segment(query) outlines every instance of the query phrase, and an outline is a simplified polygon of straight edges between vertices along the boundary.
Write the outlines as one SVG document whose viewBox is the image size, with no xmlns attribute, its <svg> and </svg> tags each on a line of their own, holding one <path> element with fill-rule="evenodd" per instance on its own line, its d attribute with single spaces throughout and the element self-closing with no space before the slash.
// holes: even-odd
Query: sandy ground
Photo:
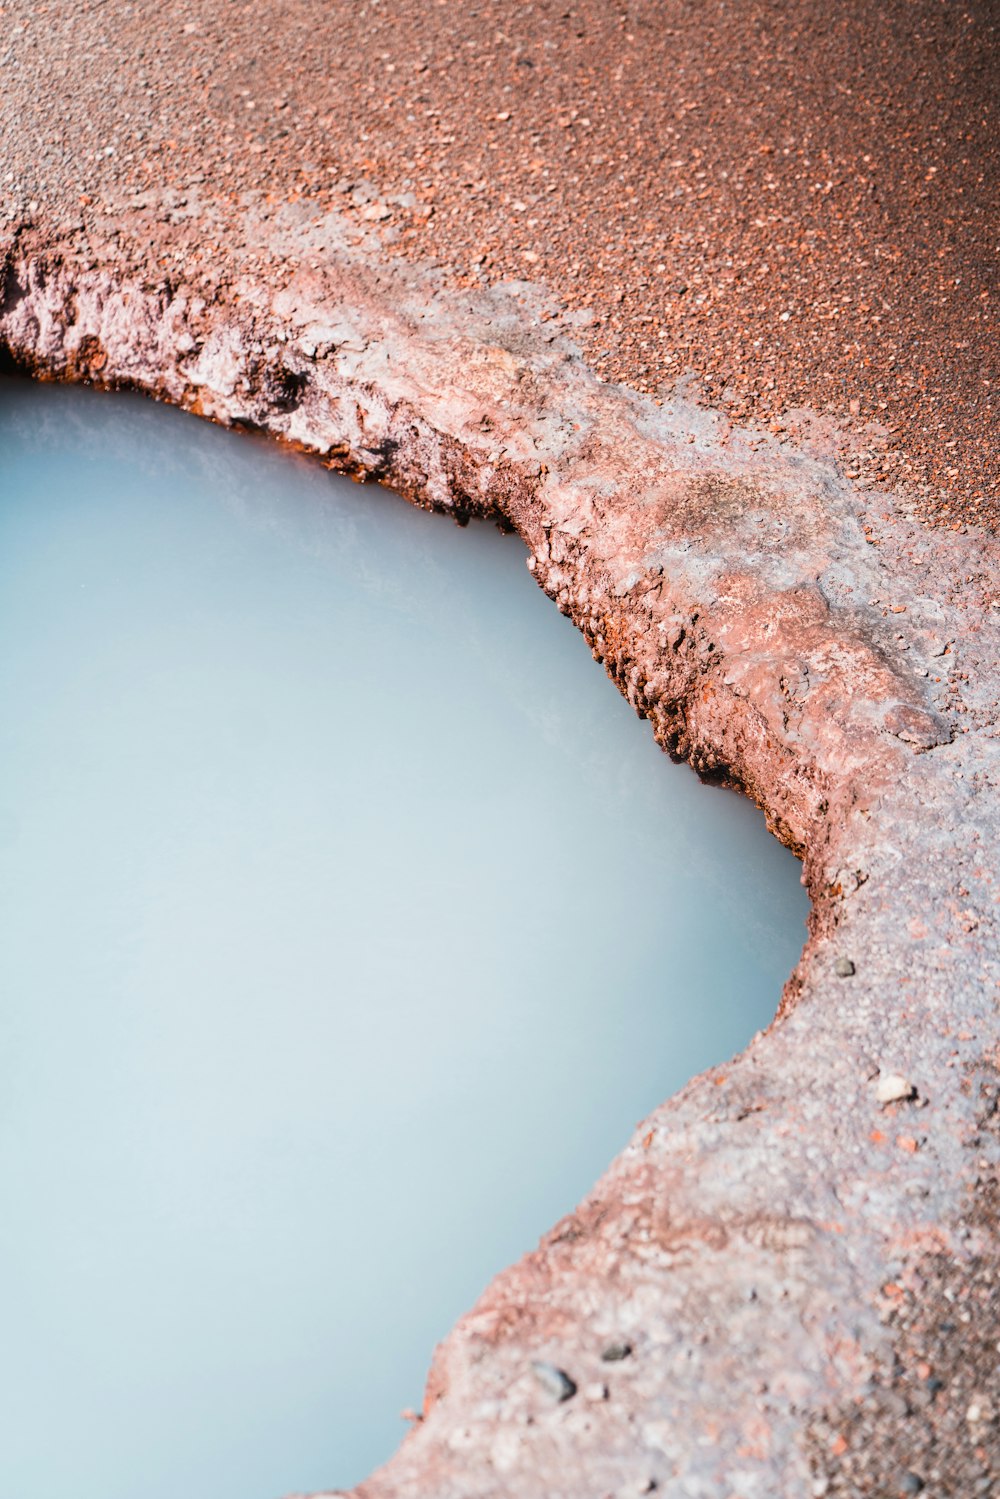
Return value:
<svg viewBox="0 0 1000 1499">
<path fill-rule="evenodd" d="M 400 255 L 441 264 L 455 286 L 522 277 L 546 282 L 570 308 L 590 311 L 580 339 L 597 371 L 655 395 L 692 373 L 707 403 L 797 434 L 796 408 L 809 405 L 856 428 L 846 440 L 849 467 L 864 477 L 907 484 L 917 511 L 939 523 L 1000 520 L 993 322 L 997 212 L 997 6 L 978 0 L 762 3 L 545 3 L 284 0 L 220 6 L 216 0 L 38 5 L 9 0 L 0 7 L 0 138 L 23 147 L 0 163 L 0 185 L 8 213 L 29 202 L 60 200 L 70 215 L 111 183 L 209 189 L 233 199 L 252 187 L 346 203 L 360 182 L 359 218 Z"/>
</svg>

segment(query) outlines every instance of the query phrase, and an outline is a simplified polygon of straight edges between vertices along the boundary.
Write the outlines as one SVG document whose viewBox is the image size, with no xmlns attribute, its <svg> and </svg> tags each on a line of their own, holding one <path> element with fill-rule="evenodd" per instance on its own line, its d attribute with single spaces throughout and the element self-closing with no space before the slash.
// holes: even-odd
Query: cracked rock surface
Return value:
<svg viewBox="0 0 1000 1499">
<path fill-rule="evenodd" d="M 843 473 L 819 423 L 792 444 L 683 398 L 655 399 L 599 380 L 578 353 L 575 324 L 534 284 L 457 289 L 432 270 L 400 261 L 344 211 L 254 190 L 233 201 L 207 185 L 186 189 L 113 187 L 72 214 L 44 201 L 7 221 L 0 244 L 0 350 L 35 376 L 138 388 L 219 423 L 262 430 L 336 468 L 388 484 L 418 505 L 492 519 L 521 535 L 535 580 L 577 626 L 667 752 L 743 789 L 764 809 L 774 833 L 801 855 L 812 904 L 809 940 L 771 1026 L 741 1057 L 696 1079 L 652 1114 L 575 1212 L 491 1285 L 436 1352 L 421 1418 L 394 1459 L 356 1491 L 362 1498 L 667 1494 L 674 1499 L 770 1499 L 806 1495 L 987 1494 L 1000 1482 L 997 1248 L 1000 842 L 998 543 L 983 532 L 929 531 L 888 490 L 859 489 Z M 601 870 L 586 881 L 599 914 Z"/>
</svg>

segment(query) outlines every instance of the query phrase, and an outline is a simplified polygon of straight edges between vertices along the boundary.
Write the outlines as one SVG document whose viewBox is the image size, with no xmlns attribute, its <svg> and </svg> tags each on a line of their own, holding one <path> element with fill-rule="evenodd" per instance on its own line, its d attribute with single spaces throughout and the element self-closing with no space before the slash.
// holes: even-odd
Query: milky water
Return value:
<svg viewBox="0 0 1000 1499">
<path fill-rule="evenodd" d="M 583 1196 L 647 1110 L 767 1023 L 804 936 L 799 869 L 747 803 L 671 765 L 525 569 L 522 544 L 482 525 L 462 529 L 265 446 L 140 400 L 2 382 L 0 399 L 0 1494 L 34 1499 L 258 1499 L 354 1482 L 389 1455 L 405 1430 L 400 1408 L 418 1405 L 433 1346 L 491 1279 Z"/>
</svg>

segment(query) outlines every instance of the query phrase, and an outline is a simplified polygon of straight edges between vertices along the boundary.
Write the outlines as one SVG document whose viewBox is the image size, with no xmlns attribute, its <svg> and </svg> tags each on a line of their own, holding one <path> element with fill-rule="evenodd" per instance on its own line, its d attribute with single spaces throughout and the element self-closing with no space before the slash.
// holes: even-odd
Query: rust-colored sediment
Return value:
<svg viewBox="0 0 1000 1499">
<path fill-rule="evenodd" d="M 423 1418 L 391 1463 L 359 1488 L 363 1498 L 664 1494 L 678 1499 L 820 1495 L 987 1494 L 1000 1478 L 996 1186 L 1000 1156 L 997 734 L 1000 549 L 985 531 L 932 528 L 914 514 L 914 495 L 864 485 L 844 471 L 842 436 L 819 416 L 800 413 L 794 440 L 665 389 L 656 397 L 598 379 L 593 329 L 541 285 L 467 286 L 418 262 L 427 238 L 385 235 L 422 202 L 389 204 L 378 185 L 333 195 L 322 158 L 300 160 L 317 110 L 343 106 L 333 140 L 350 139 L 351 102 L 367 89 L 353 55 L 313 76 L 315 102 L 292 90 L 309 46 L 333 57 L 360 21 L 304 4 L 234 11 L 226 49 L 214 9 L 178 6 L 170 39 L 140 8 L 107 4 L 82 12 L 81 31 L 18 7 L 20 76 L 86 42 L 105 93 L 66 119 L 63 140 L 39 150 L 33 122 L 55 118 L 38 102 L 6 139 L 16 181 L 40 183 L 31 208 L 10 200 L 4 237 L 0 346 L 36 375 L 136 386 L 220 422 L 257 427 L 434 507 L 494 517 L 520 532 L 534 577 L 576 624 L 668 751 L 747 789 L 783 840 L 801 852 L 813 905 L 809 943 L 786 991 L 780 1020 L 739 1058 L 697 1080 L 651 1115 L 580 1208 L 492 1285 L 437 1352 Z M 593 6 L 567 11 L 608 41 L 592 63 L 595 97 L 613 102 L 626 49 L 657 20 L 639 69 L 648 93 L 663 61 L 676 128 L 688 131 L 696 78 L 680 69 L 700 25 L 753 39 L 753 25 L 710 8 L 622 6 L 623 35 L 613 37 Z M 485 6 L 429 8 L 427 39 L 451 19 L 450 57 L 495 24 L 518 39 L 498 46 L 496 75 L 451 107 L 476 119 L 531 41 L 543 100 L 576 75 L 546 47 L 559 17 L 539 4 L 505 20 Z M 395 140 L 445 194 L 450 181 L 441 114 L 405 123 Z M 421 66 L 378 7 L 366 9 L 368 82 Z M 441 235 L 452 246 L 478 225 L 496 265 L 518 250 L 511 223 L 489 220 L 478 205 Z M 912 343 L 955 334 L 951 301 L 942 316 L 912 308 L 900 325 Z M 568 224 L 592 187 L 561 174 L 546 210 Z M 484 128 L 499 182 L 522 170 L 520 147 Z M 969 390 L 949 372 L 939 376 L 961 431 L 979 409 Z M 531 1372 L 534 1359 L 567 1371 L 578 1391 L 562 1402 Z M 643 211 L 662 227 L 675 201 L 642 178 Z M 250 21 L 287 45 L 239 50 Z M 846 67 L 831 17 L 816 54 Z M 801 394 L 823 398 L 825 374 L 801 363 Z M 728 148 L 719 116 L 700 138 L 707 157 Z M 240 96 L 225 81 L 254 58 L 254 89 Z M 773 59 L 759 37 L 745 66 L 769 77 Z M 196 131 L 221 118 L 223 133 L 195 158 Z M 781 177 L 768 203 L 794 210 L 795 188 Z M 170 96 L 142 90 L 177 62 Z M 871 22 L 876 38 L 902 13 L 890 3 Z M 913 1087 L 891 1102 L 879 1097 L 894 1073 Z M 710 94 L 736 65 L 713 56 Z M 834 147 L 855 106 L 846 104 L 827 135 Z M 588 126 L 566 101 L 576 151 Z M 776 113 L 799 106 L 775 79 Z M 946 451 L 933 433 L 913 463 Z M 920 5 L 911 14 L 943 27 L 938 8 Z M 925 492 L 924 515 L 956 502 Z M 753 195 L 744 181 L 733 200 L 749 213 Z M 616 1342 L 631 1351 L 613 1363 L 600 1355 Z M 915 109 L 911 78 L 898 110 Z"/>
</svg>

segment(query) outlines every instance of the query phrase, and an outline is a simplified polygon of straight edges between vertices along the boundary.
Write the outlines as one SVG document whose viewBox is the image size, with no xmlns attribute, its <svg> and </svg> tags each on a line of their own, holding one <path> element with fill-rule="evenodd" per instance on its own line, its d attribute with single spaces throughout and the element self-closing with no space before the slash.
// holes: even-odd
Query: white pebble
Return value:
<svg viewBox="0 0 1000 1499">
<path fill-rule="evenodd" d="M 876 1097 L 879 1103 L 884 1104 L 906 1100 L 915 1096 L 916 1090 L 910 1082 L 900 1074 L 888 1073 L 879 1076 L 876 1086 Z"/>
</svg>

